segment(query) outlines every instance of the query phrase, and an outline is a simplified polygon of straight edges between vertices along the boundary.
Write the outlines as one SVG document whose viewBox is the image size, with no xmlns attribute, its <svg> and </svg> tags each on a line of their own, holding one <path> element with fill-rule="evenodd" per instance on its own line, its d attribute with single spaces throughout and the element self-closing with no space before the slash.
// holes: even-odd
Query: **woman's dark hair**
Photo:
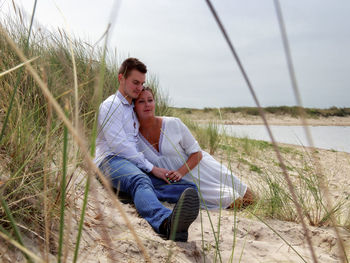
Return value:
<svg viewBox="0 0 350 263">
<path fill-rule="evenodd" d="M 148 91 L 152 94 L 153 98 L 155 94 L 154 93 L 153 89 L 148 86 L 143 86 L 142 92 L 143 91 Z"/>
<path fill-rule="evenodd" d="M 147 72 L 147 68 L 145 64 L 140 61 L 136 58 L 129 58 L 125 60 L 124 61 L 121 65 L 118 71 L 118 75 L 121 74 L 123 75 L 125 79 L 129 76 L 131 71 L 135 69 L 136 70 L 142 73 L 146 74 Z"/>
</svg>

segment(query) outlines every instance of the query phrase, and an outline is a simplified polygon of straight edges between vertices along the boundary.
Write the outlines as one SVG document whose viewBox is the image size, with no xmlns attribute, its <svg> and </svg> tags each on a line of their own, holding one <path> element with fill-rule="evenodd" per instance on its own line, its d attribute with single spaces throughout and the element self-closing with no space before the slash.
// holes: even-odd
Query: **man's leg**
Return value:
<svg viewBox="0 0 350 263">
<path fill-rule="evenodd" d="M 166 201 L 170 203 L 174 203 L 178 202 L 179 199 L 184 190 L 188 188 L 192 188 L 196 190 L 197 190 L 197 188 L 195 184 L 184 180 L 180 180 L 179 182 L 168 184 L 162 180 L 153 176 L 154 175 L 149 175 L 150 178 L 155 189 L 155 192 L 159 200 L 164 201 Z"/>
<path fill-rule="evenodd" d="M 154 229 L 159 234 L 159 228 L 163 221 L 171 215 L 172 211 L 164 207 L 159 201 L 155 192 L 155 189 L 149 176 L 145 174 L 131 162 L 123 158 L 116 156 L 107 156 L 102 162 L 99 168 L 100 168 L 105 176 L 110 179 L 113 186 L 121 191 L 128 193 L 132 198 L 138 212 Z"/>
<path fill-rule="evenodd" d="M 183 180 L 181 180 L 178 182 L 170 184 L 165 183 L 164 181 L 151 175 L 149 175 L 155 188 L 156 194 L 159 200 L 166 201 L 170 203 L 176 203 L 173 211 L 170 217 L 165 220 L 164 224 L 162 224 L 160 232 L 165 234 L 167 238 L 172 240 L 186 242 L 188 238 L 188 228 L 197 217 L 198 215 L 200 202 L 196 185 L 194 183 Z"/>
</svg>

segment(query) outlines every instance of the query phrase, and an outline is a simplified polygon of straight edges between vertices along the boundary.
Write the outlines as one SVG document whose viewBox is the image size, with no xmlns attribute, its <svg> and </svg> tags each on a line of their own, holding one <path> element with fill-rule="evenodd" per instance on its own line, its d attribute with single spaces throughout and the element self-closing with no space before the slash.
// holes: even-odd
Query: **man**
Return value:
<svg viewBox="0 0 350 263">
<path fill-rule="evenodd" d="M 136 147 L 138 136 L 139 123 L 133 110 L 133 99 L 137 98 L 142 90 L 146 78 L 147 68 L 142 62 L 135 58 L 128 58 L 122 64 L 118 72 L 119 89 L 116 94 L 109 96 L 100 106 L 98 120 L 98 134 L 96 142 L 96 156 L 95 161 L 105 176 L 110 179 L 113 187 L 130 195 L 139 214 L 148 221 L 155 231 L 173 240 L 186 242 L 188 237 L 188 229 L 191 223 L 197 218 L 199 210 L 199 199 L 195 184 L 181 180 L 179 183 L 170 184 L 166 176 L 170 171 L 166 169 L 153 166 Z M 163 206 L 159 200 L 176 204 L 173 211 Z"/>
</svg>

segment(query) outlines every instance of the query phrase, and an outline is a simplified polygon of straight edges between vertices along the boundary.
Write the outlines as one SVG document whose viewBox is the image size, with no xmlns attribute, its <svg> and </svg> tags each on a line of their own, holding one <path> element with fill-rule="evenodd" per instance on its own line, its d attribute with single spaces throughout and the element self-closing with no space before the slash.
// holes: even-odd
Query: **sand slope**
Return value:
<svg viewBox="0 0 350 263">
<path fill-rule="evenodd" d="M 190 228 L 189 242 L 185 243 L 168 241 L 156 234 L 144 219 L 140 218 L 132 204 L 122 204 L 124 209 L 153 262 L 304 262 L 278 235 L 282 236 L 307 262 L 312 262 L 310 254 L 303 230 L 300 224 L 273 219 L 265 219 L 263 220 L 279 234 L 274 233 L 268 226 L 246 211 L 235 212 L 227 210 L 207 212 L 201 209 L 201 214 Z M 118 210 L 114 208 L 109 196 L 100 183 L 94 180 L 91 187 L 81 243 L 79 262 L 144 262 L 143 256 L 121 216 Z M 344 186 L 348 185 L 348 176 L 350 169 L 350 154 L 323 150 L 319 150 L 318 157 L 330 179 L 329 183 L 331 195 L 334 200 L 345 194 L 350 195 Z M 70 192 L 68 206 L 70 213 L 66 213 L 66 234 L 65 249 L 67 253 L 67 262 L 72 262 L 73 254 L 82 204 L 84 185 L 84 180 L 86 173 L 82 170 L 76 170 L 73 185 Z M 332 228 L 326 226 L 314 227 L 309 227 L 313 244 L 319 262 L 340 262 L 339 251 L 337 245 L 337 238 Z M 0 262 L 11 262 L 15 257 L 17 262 L 26 262 L 20 253 L 12 254 L 1 240 L 0 245 Z M 258 175 L 253 173 L 237 164 L 238 173 L 253 187 Z M 347 249 L 350 254 L 350 232 L 344 229 L 339 229 Z M 29 248 L 39 254 L 41 248 L 35 245 L 35 237 L 26 241 Z M 216 243 L 218 243 L 220 253 L 216 253 Z M 52 263 L 58 260 L 51 256 Z M 218 232 L 218 225 L 220 221 L 220 232 Z M 270 165 L 266 161 L 264 165 Z M 173 205 L 165 204 L 170 207 Z"/>
<path fill-rule="evenodd" d="M 307 262 L 312 262 L 311 257 L 302 227 L 298 223 L 269 219 L 264 220 L 270 227 L 246 211 L 234 212 L 229 210 L 215 211 L 209 211 L 201 210 L 201 214 L 190 228 L 190 234 L 188 243 L 174 242 L 163 239 L 154 232 L 145 220 L 139 217 L 132 204 L 122 204 L 148 252 L 154 262 L 178 262 L 230 262 L 233 254 L 233 262 L 304 262 L 278 235 L 282 236 Z M 89 204 L 82 247 L 82 262 L 106 262 L 109 255 L 113 258 L 112 262 L 140 262 L 143 258 L 130 233 L 127 229 L 117 210 L 113 207 L 101 185 L 95 184 L 97 194 L 91 194 Z M 340 262 L 339 251 L 336 244 L 337 238 L 332 227 L 309 227 L 313 245 L 319 262 Z M 340 194 L 334 186 L 335 182 L 340 182 L 345 184 L 347 180 L 343 171 L 349 171 L 350 163 L 350 155 L 345 153 L 337 153 L 319 150 L 324 164 L 333 172 L 331 183 L 332 196 Z M 350 248 L 350 233 L 344 229 L 339 229 L 343 240 L 348 248 Z M 79 211 L 79 201 L 82 197 L 82 192 L 77 191 L 75 212 Z M 107 232 L 111 241 L 107 245 L 103 234 L 104 229 Z M 219 245 L 220 255 L 215 252 L 216 241 Z M 220 220 L 220 233 L 218 233 L 218 226 Z M 342 170 L 335 171 L 335 166 Z M 218 237 L 213 236 L 213 230 Z M 340 168 L 339 161 L 343 164 Z"/>
</svg>

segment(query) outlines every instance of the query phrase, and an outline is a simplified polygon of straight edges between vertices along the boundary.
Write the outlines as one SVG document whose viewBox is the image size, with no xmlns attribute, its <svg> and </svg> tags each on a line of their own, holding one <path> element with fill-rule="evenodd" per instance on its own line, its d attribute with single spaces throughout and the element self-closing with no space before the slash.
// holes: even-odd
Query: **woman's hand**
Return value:
<svg viewBox="0 0 350 263">
<path fill-rule="evenodd" d="M 182 179 L 184 175 L 180 172 L 176 170 L 171 170 L 173 171 L 169 171 L 166 175 L 166 176 L 169 180 L 173 182 L 177 182 Z"/>
<path fill-rule="evenodd" d="M 171 171 L 166 169 L 154 166 L 151 172 L 154 176 L 165 181 L 165 182 L 169 184 L 171 183 L 168 179 L 166 175 L 170 173 Z"/>
</svg>

